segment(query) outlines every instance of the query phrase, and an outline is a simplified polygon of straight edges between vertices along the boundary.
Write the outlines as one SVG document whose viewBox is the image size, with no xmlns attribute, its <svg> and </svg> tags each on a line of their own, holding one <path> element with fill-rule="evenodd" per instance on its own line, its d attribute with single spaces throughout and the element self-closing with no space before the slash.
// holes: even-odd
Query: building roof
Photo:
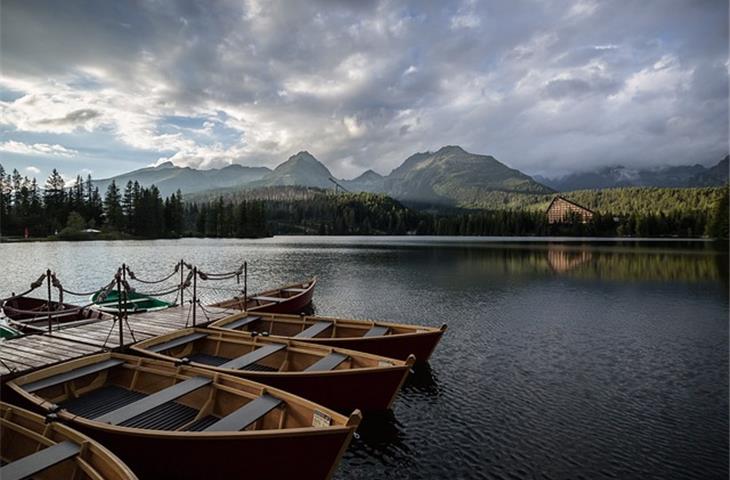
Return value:
<svg viewBox="0 0 730 480">
<path fill-rule="evenodd" d="M 551 202 L 548 207 L 546 211 L 549 211 L 552 207 L 555 202 L 560 199 L 578 208 L 586 211 L 592 213 L 590 214 L 595 214 L 595 212 L 594 212 L 588 208 L 580 205 L 560 195 L 556 195 Z"/>
</svg>

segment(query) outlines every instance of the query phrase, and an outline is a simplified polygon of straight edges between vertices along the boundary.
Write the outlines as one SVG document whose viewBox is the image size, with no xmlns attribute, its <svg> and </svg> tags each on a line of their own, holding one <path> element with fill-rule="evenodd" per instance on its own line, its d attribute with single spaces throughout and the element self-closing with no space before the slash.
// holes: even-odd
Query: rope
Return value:
<svg viewBox="0 0 730 480">
<path fill-rule="evenodd" d="M 13 294 L 9 297 L 0 300 L 0 304 L 20 297 L 24 296 L 40 287 L 45 279 L 46 275 L 44 272 L 35 282 L 31 283 L 29 289 L 19 294 Z"/>
<path fill-rule="evenodd" d="M 155 280 L 144 280 L 137 277 L 134 273 L 129 267 L 130 266 L 125 266 L 126 271 L 131 279 L 137 281 L 141 283 L 150 284 L 154 284 L 161 283 L 169 279 L 179 272 L 180 268 L 180 264 L 178 263 L 170 274 L 165 277 L 161 279 Z"/>
</svg>

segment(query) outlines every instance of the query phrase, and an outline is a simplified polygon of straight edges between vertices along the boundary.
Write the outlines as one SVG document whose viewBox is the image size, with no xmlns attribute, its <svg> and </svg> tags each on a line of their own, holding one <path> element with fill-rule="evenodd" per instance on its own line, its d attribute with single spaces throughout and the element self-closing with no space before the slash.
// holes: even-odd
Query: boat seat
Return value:
<svg viewBox="0 0 730 480">
<path fill-rule="evenodd" d="M 225 325 L 224 324 L 224 328 L 229 329 L 237 329 L 255 322 L 262 319 L 261 317 L 255 316 L 246 316 L 246 317 L 239 319 Z"/>
<path fill-rule="evenodd" d="M 263 395 L 249 402 L 240 408 L 219 420 L 205 429 L 204 432 L 241 431 L 264 416 L 269 412 L 283 403 L 283 401 L 268 394 Z"/>
<path fill-rule="evenodd" d="M 207 385 L 212 383 L 212 379 L 207 377 L 200 376 L 196 376 L 159 391 L 118 409 L 112 411 L 95 419 L 98 421 L 108 423 L 114 425 L 118 425 L 137 416 L 147 412 L 168 402 L 172 401 Z"/>
<path fill-rule="evenodd" d="M 219 365 L 219 368 L 236 369 L 241 369 L 275 353 L 286 348 L 286 344 L 270 344 L 259 348 L 241 356 Z"/>
<path fill-rule="evenodd" d="M 388 333 L 389 329 L 388 327 L 380 326 L 374 326 L 363 335 L 363 337 L 369 337 L 382 336 Z"/>
<path fill-rule="evenodd" d="M 308 367 L 304 371 L 312 372 L 315 371 L 327 371 L 335 369 L 338 365 L 347 360 L 348 356 L 338 353 L 332 353 L 324 357 Z"/>
<path fill-rule="evenodd" d="M 125 363 L 123 360 L 115 359 L 110 359 L 105 361 L 85 366 L 66 372 L 61 373 L 26 384 L 21 386 L 25 391 L 31 393 L 35 392 L 44 388 L 60 384 L 83 377 L 83 376 L 103 371 Z"/>
<path fill-rule="evenodd" d="M 332 322 L 320 321 L 315 323 L 295 336 L 295 338 L 313 338 L 320 333 L 321 333 L 331 327 L 333 324 Z"/>
<path fill-rule="evenodd" d="M 1 467 L 0 470 L 0 477 L 3 480 L 20 480 L 35 476 L 47 469 L 67 460 L 76 457 L 82 451 L 80 446 L 70 441 L 63 441 L 63 442 L 47 447 L 39 451 Z"/>
<path fill-rule="evenodd" d="M 287 299 L 279 297 L 259 296 L 253 296 L 255 297 L 251 297 L 251 299 L 259 301 L 279 303 Z"/>
<path fill-rule="evenodd" d="M 190 343 L 191 342 L 204 338 L 208 336 L 207 334 L 197 332 L 179 337 L 177 337 L 169 341 L 154 345 L 152 345 L 146 349 L 150 351 L 155 353 L 167 350 Z"/>
<path fill-rule="evenodd" d="M 308 290 L 304 288 L 286 288 L 281 291 L 283 291 L 289 293 L 302 293 Z"/>
</svg>

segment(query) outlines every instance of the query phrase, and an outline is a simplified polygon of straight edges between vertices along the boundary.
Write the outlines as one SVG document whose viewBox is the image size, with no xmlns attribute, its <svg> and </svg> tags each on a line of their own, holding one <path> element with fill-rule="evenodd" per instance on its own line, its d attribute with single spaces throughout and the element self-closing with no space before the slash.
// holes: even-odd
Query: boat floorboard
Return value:
<svg viewBox="0 0 730 480">
<path fill-rule="evenodd" d="M 61 403 L 60 406 L 77 415 L 89 418 L 96 418 L 134 402 L 144 397 L 144 394 L 112 385 L 108 385 L 92 391 L 80 397 Z"/>
<path fill-rule="evenodd" d="M 50 334 L 46 332 L 4 340 L 0 345 L 0 380 L 5 381 L 32 371 L 92 354 L 128 346 L 145 339 L 170 333 L 186 327 L 193 326 L 190 305 L 181 305 L 158 311 L 130 315 L 123 325 L 123 346 L 119 342 L 119 324 L 110 317 L 103 318 L 98 321 L 55 331 Z M 203 326 L 233 313 L 230 309 L 206 306 L 199 309 L 196 316 L 196 326 Z"/>
</svg>

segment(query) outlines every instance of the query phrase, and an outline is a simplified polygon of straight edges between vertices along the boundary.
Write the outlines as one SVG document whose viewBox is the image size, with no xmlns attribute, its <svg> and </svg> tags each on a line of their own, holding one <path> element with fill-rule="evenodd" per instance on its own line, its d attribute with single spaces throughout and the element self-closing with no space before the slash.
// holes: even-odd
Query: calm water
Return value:
<svg viewBox="0 0 730 480">
<path fill-rule="evenodd" d="M 498 240 L 282 237 L 263 240 L 185 240 L 173 241 L 0 244 L 0 295 L 23 290 L 47 267 L 56 270 L 67 289 L 88 290 L 108 280 L 116 267 L 125 260 L 140 277 L 152 278 L 182 257 L 210 271 L 232 270 L 231 265 L 249 261 L 250 291 L 317 274 L 320 279 L 315 298 L 318 313 L 450 326 L 429 365 L 410 377 L 389 415 L 367 418 L 339 468 L 338 478 L 589 478 L 728 478 L 728 257 L 701 243 L 522 242 Z M 229 292 L 205 289 L 205 296 L 212 300 Z"/>
</svg>

